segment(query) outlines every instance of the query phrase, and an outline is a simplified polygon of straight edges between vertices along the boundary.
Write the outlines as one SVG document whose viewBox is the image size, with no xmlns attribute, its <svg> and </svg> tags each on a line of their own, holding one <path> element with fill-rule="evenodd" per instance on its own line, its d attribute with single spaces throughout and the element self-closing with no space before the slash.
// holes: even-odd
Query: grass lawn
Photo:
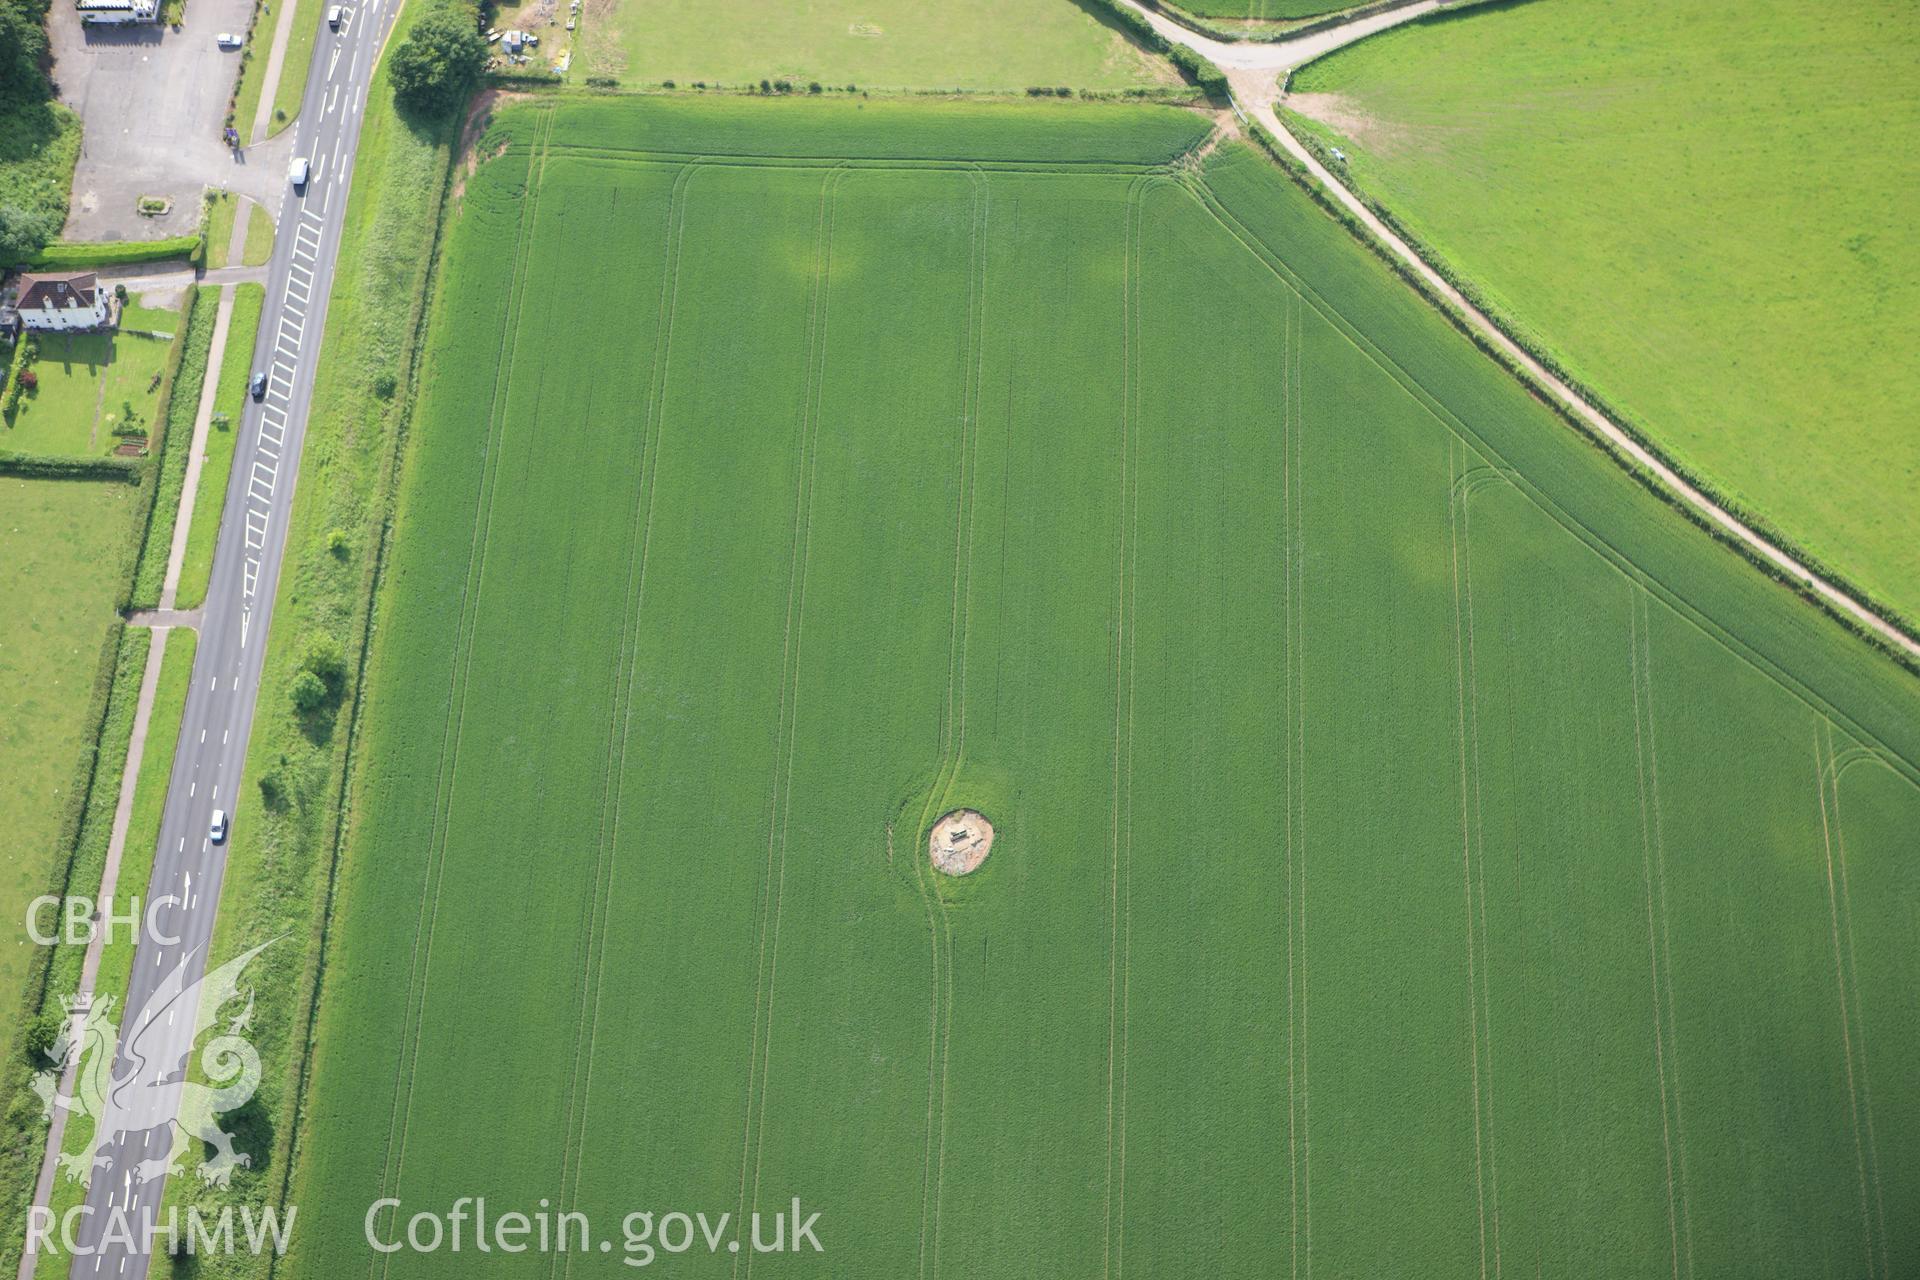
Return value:
<svg viewBox="0 0 1920 1280">
<path fill-rule="evenodd" d="M 206 265 L 209 270 L 228 266 L 228 251 L 234 219 L 244 198 L 226 191 L 211 191 L 206 206 Z"/>
<path fill-rule="evenodd" d="M 1167 63 L 1134 47 L 1117 28 L 1071 0 L 986 0 L 964 5 L 925 4 L 915 0 L 820 0 L 804 5 L 767 5 L 748 0 L 589 0 L 581 27 L 581 57 L 573 62 L 572 77 L 609 76 L 630 83 L 714 81 L 735 85 L 785 77 L 803 87 L 815 79 L 832 86 L 944 88 L 1018 90 L 1037 85 L 1100 89 L 1180 83 Z"/>
<path fill-rule="evenodd" d="M 286 127 L 298 115 L 311 65 L 315 42 L 325 28 L 324 15 L 329 0 L 294 0 L 298 5 L 286 49 L 279 82 L 273 97 L 273 114 L 267 130 L 270 136 Z"/>
<path fill-rule="evenodd" d="M 1261 158 L 1235 143 L 1192 165 L 1204 119 L 1166 110 L 673 100 L 538 102 L 502 109 L 447 228 L 373 651 L 294 1186 L 303 1225 L 283 1274 L 332 1278 L 368 1267 L 367 1207 L 387 1195 L 413 1209 L 466 1196 L 584 1211 L 605 1239 L 635 1198 L 733 1213 L 816 1207 L 836 1275 L 903 1275 L 1329 1275 L 1901 1273 L 1919 1253 L 1920 1095 L 1903 1085 L 1920 1044 L 1910 923 L 1920 909 L 1920 693 L 1913 680 L 1662 504 L 1483 356 Z M 991 859 L 964 881 L 931 871 L 924 842 L 934 816 L 965 804 L 997 824 Z M 592 325 L 552 278 L 600 281 Z M 394 1275 L 436 1274 L 435 1260 L 400 1253 Z"/>
<path fill-rule="evenodd" d="M 17 1010 L 33 949 L 24 931 L 28 900 L 48 891 L 57 861 L 69 851 L 55 848 L 81 757 L 96 726 L 88 721 L 90 697 L 116 601 L 124 583 L 128 530 L 138 490 L 119 482 L 32 480 L 0 475 L 0 597 L 9 603 L 0 613 L 0 833 L 0 920 L 5 920 L 5 945 L 0 947 L 0 1007 Z M 11 1057 L 15 1017 L 0 1018 L 0 1053 Z"/>
<path fill-rule="evenodd" d="M 265 209 L 256 205 L 250 214 L 243 246 L 243 266 L 263 266 L 271 256 L 275 233 L 271 217 Z"/>
<path fill-rule="evenodd" d="M 176 598 L 178 608 L 197 608 L 204 600 L 239 428 L 246 405 L 250 363 L 266 292 L 261 284 L 241 283 L 237 288 L 211 423 Z"/>
<path fill-rule="evenodd" d="M 23 453 L 88 456 L 111 453 L 118 442 L 113 427 L 130 419 L 144 435 L 152 432 L 168 347 L 167 341 L 132 334 L 94 333 L 86 334 L 43 334 L 37 339 L 41 355 L 32 367 L 39 380 L 37 389 L 23 396 L 10 423 L 0 427 L 0 448 Z"/>
<path fill-rule="evenodd" d="M 1727 11 L 1648 0 L 1559 0 L 1489 9 L 1394 30 L 1311 65 L 1296 76 L 1293 106 L 1313 120 L 1304 126 L 1347 151 L 1354 184 L 1387 206 L 1516 328 L 1712 485 L 1911 620 L 1920 613 L 1920 433 L 1912 429 L 1920 382 L 1920 249 L 1904 194 L 1920 188 L 1920 28 L 1907 5 L 1884 0 L 1820 7 L 1766 0 Z"/>
<path fill-rule="evenodd" d="M 251 141 L 260 141 L 284 129 L 297 114 L 309 70 L 313 46 L 323 25 L 327 0 L 265 0 L 252 31 L 248 47 L 251 55 L 242 63 L 235 109 L 235 126 L 244 138 L 249 138 L 262 93 L 266 93 L 266 71 L 282 6 L 289 3 L 297 4 L 270 117 L 264 135 Z"/>
<path fill-rule="evenodd" d="M 161 333 L 170 338 L 177 332 L 181 318 L 177 304 L 180 290 L 174 289 L 145 293 L 131 293 L 122 308 L 120 326 L 121 330 L 137 330 L 147 333 Z"/>
<path fill-rule="evenodd" d="M 229 263 L 229 249 L 234 221 L 241 207 L 253 203 L 229 192 L 215 192 L 209 205 L 207 245 L 207 267 L 213 269 L 233 265 L 259 266 L 270 258 L 274 234 L 271 216 L 255 204 L 249 217 L 244 240 L 243 256 L 240 263 Z"/>
</svg>

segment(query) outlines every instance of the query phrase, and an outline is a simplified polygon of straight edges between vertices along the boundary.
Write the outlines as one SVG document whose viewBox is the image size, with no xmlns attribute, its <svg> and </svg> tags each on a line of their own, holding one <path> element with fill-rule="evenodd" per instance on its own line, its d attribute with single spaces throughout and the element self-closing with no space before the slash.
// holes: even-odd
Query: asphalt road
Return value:
<svg viewBox="0 0 1920 1280">
<path fill-rule="evenodd" d="M 168 1001 L 169 987 L 189 988 L 204 974 L 228 849 L 208 839 L 212 811 L 225 809 L 242 829 L 260 808 L 258 786 L 247 786 L 241 772 L 255 709 L 348 190 L 372 66 L 399 7 L 399 0 L 357 0 L 338 33 L 322 31 L 295 132 L 294 154 L 310 158 L 313 176 L 303 193 L 286 186 L 253 368 L 269 371 L 270 385 L 263 402 L 250 402 L 243 420 L 215 553 L 193 676 L 168 789 L 148 901 L 174 894 L 181 904 L 155 920 L 166 942 L 143 930 L 137 945 L 104 1132 L 121 1135 L 99 1152 L 70 1275 L 142 1278 L 148 1263 L 142 1217 L 158 1214 L 166 1175 L 142 1164 L 166 1159 L 196 1023 L 192 997 Z M 202 1149 L 197 1139 L 189 1146 L 186 1170 L 197 1170 Z M 134 1227 L 131 1248 L 118 1222 Z M 223 1010 L 222 1029 L 239 1010 Z"/>
</svg>

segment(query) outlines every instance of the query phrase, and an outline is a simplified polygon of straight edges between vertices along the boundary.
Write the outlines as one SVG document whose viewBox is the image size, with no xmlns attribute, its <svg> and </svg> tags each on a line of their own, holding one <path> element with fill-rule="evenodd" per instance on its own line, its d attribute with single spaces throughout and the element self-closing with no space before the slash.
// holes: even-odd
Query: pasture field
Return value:
<svg viewBox="0 0 1920 1280">
<path fill-rule="evenodd" d="M 125 581 L 128 531 L 139 491 L 132 485 L 105 481 L 32 480 L 0 475 L 0 599 L 9 603 L 0 613 L 0 834 L 0 919 L 5 920 L 4 944 L 0 946 L 0 1007 L 17 1011 L 35 949 L 24 927 L 28 901 L 49 890 L 57 859 L 67 852 L 55 849 L 83 753 L 98 726 L 90 722 L 91 696 L 117 599 Z M 0 1018 L 0 1053 L 11 1053 L 17 1018 Z"/>
<path fill-rule="evenodd" d="M 914 0 L 814 0 L 806 4 L 768 6 L 748 0 L 589 0 L 572 77 L 607 76 L 630 84 L 702 81 L 738 85 L 785 77 L 804 91 L 811 80 L 830 87 L 1011 90 L 1043 85 L 1109 90 L 1181 82 L 1168 63 L 1138 48 L 1112 23 L 1072 0 L 980 0 L 964 5 L 927 5 Z M 565 39 L 556 27 L 550 38 Z"/>
<path fill-rule="evenodd" d="M 400 1239 L 407 1215 L 484 1195 L 492 1212 L 580 1209 L 614 1248 L 568 1258 L 573 1275 L 625 1275 L 618 1223 L 628 1210 L 817 1210 L 825 1258 L 793 1267 L 844 1275 L 1904 1274 L 1920 1262 L 1920 1096 L 1912 926 L 1920 907 L 1920 694 L 1911 678 L 1698 531 L 1524 393 L 1256 154 L 1232 143 L 1195 162 L 1206 120 L 1172 110 L 600 100 L 503 108 L 448 219 L 374 649 L 291 1201 L 302 1207 L 288 1275 L 457 1275 L 460 1257 L 371 1253 L 362 1223 Z M 993 855 L 964 881 L 927 868 L 927 826 L 960 805 L 993 818 Z M 549 1274 L 553 1257 L 490 1258 L 488 1274 Z M 736 1275 L 725 1248 L 680 1270 Z"/>
<path fill-rule="evenodd" d="M 1901 193 L 1920 188 L 1919 25 L 1897 0 L 1862 0 L 1814 8 L 1776 0 L 1741 6 L 1737 23 L 1720 10 L 1642 0 L 1556 0 L 1415 22 L 1309 65 L 1295 77 L 1291 124 L 1347 152 L 1352 183 L 1385 205 L 1519 332 L 1723 493 L 1911 620 L 1920 611 L 1920 436 L 1910 428 L 1920 389 L 1920 252 Z"/>
</svg>

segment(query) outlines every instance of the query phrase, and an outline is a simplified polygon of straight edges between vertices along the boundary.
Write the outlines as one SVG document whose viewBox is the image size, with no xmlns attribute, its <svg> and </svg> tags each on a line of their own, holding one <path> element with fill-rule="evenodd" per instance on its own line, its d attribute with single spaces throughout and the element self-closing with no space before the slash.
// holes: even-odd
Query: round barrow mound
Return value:
<svg viewBox="0 0 1920 1280">
<path fill-rule="evenodd" d="M 971 809 L 960 809 L 947 813 L 934 824 L 929 839 L 929 855 L 934 868 L 945 874 L 955 876 L 967 875 L 977 869 L 988 856 L 994 835 L 992 824 L 980 813 Z"/>
</svg>

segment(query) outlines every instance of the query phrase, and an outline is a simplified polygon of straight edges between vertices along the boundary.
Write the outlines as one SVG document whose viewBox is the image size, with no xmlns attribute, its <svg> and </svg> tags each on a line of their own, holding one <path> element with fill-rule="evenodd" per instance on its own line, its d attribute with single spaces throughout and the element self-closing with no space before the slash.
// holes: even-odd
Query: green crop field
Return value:
<svg viewBox="0 0 1920 1280">
<path fill-rule="evenodd" d="M 808 4 L 766 5 L 747 0 L 591 0 L 585 11 L 574 75 L 608 76 L 630 83 L 707 81 L 739 86 L 767 78 L 792 80 L 803 93 L 811 80 L 831 87 L 1020 90 L 1030 86 L 1112 89 L 1180 82 L 1168 64 L 1133 45 L 1116 26 L 1072 0 L 979 0 L 963 5 L 931 5 L 912 0 L 813 0 Z M 557 29 L 541 32 L 544 40 L 564 39 Z"/>
<path fill-rule="evenodd" d="M 1301 126 L 1347 151 L 1354 184 L 1383 203 L 1531 340 L 1725 494 L 1910 619 L 1920 612 L 1920 434 L 1910 429 L 1920 384 L 1920 242 L 1911 233 L 1904 193 L 1920 188 L 1920 26 L 1897 0 L 1818 6 L 1763 0 L 1728 12 L 1649 0 L 1552 0 L 1411 24 L 1312 64 L 1296 76 L 1290 105 L 1311 118 Z"/>
<path fill-rule="evenodd" d="M 409 1216 L 484 1195 L 490 1214 L 579 1209 L 614 1250 L 569 1258 L 573 1275 L 625 1275 L 622 1214 L 721 1213 L 815 1209 L 825 1257 L 794 1268 L 847 1276 L 1903 1275 L 1920 1265 L 1920 1025 L 1916 1025 L 1920 694 L 1913 679 L 1689 524 L 1526 394 L 1251 150 L 1231 142 L 1196 163 L 1206 118 L 1166 109 L 599 99 L 503 107 L 447 224 L 374 647 L 291 1202 L 301 1207 L 292 1276 L 461 1274 L 461 1256 L 372 1253 L 364 1229 L 398 1240 Z M 997 824 L 992 856 L 965 880 L 928 867 L 930 819 L 965 804 Z M 523 1257 L 493 1270 L 547 1274 L 555 1259 Z M 726 1249 L 687 1268 L 736 1275 Z"/>
<path fill-rule="evenodd" d="M 30 480 L 0 474 L 0 599 L 9 603 L 0 614 L 0 907 L 5 926 L 0 966 L 0 1052 L 11 1052 L 17 1010 L 34 950 L 26 931 L 27 903 L 51 889 L 61 830 L 82 755 L 98 726 L 89 719 L 91 696 L 116 598 L 125 581 L 128 529 L 138 491 L 131 485 L 99 481 Z"/>
</svg>

